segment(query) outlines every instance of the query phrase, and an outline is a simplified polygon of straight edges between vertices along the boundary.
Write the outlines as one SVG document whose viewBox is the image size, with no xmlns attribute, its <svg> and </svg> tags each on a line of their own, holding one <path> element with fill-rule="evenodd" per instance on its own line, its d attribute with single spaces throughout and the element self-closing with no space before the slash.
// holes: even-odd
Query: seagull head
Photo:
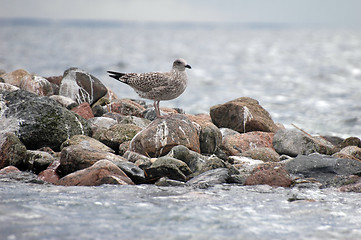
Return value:
<svg viewBox="0 0 361 240">
<path fill-rule="evenodd" d="M 184 59 L 180 58 L 178 59 L 176 59 L 173 63 L 173 69 L 175 69 L 179 71 L 185 71 L 185 68 L 187 68 L 191 69 L 191 66 L 188 64 L 187 63 Z"/>
</svg>

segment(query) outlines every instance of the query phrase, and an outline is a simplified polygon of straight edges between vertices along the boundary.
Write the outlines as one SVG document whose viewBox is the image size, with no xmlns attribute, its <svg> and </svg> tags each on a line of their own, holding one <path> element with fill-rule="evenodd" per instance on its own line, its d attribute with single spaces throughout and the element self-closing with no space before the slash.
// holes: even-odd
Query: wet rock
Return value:
<svg viewBox="0 0 361 240">
<path fill-rule="evenodd" d="M 19 88 L 8 83 L 4 83 L 0 82 L 0 91 L 11 91 L 9 92 L 19 90 Z"/>
<path fill-rule="evenodd" d="M 107 90 L 105 86 L 101 83 L 101 81 L 92 75 L 84 71 L 77 68 L 69 68 L 64 72 L 59 91 L 59 95 L 65 96 L 71 98 L 79 104 L 84 102 L 88 102 L 91 105 L 106 94 Z"/>
<path fill-rule="evenodd" d="M 285 154 L 294 157 L 298 155 L 308 155 L 315 152 L 323 154 L 332 155 L 336 150 L 335 146 L 331 144 L 331 143 L 320 137 L 312 137 L 299 131 L 294 130 L 280 129 L 275 135 L 273 139 L 273 145 L 276 151 L 280 154 Z"/>
<path fill-rule="evenodd" d="M 181 186 L 186 186 L 186 183 L 185 183 L 181 181 L 173 180 L 166 177 L 163 177 L 159 179 L 155 184 L 157 186 L 161 186 L 165 187 L 172 186 L 178 186 L 183 187 Z"/>
<path fill-rule="evenodd" d="M 261 160 L 265 162 L 277 162 L 281 161 L 279 159 L 280 157 L 278 153 L 274 150 L 270 148 L 266 147 L 259 147 L 261 148 L 256 148 L 250 149 L 242 153 L 241 152 L 241 156 L 247 157 L 258 160 Z"/>
<path fill-rule="evenodd" d="M 80 145 L 84 147 L 85 148 L 95 149 L 99 151 L 103 151 L 107 152 L 114 153 L 114 150 L 113 150 L 104 144 L 95 139 L 85 135 L 74 135 L 69 139 L 63 142 L 61 146 L 61 149 L 73 145 Z"/>
<path fill-rule="evenodd" d="M 340 158 L 345 158 L 350 159 L 357 160 L 361 161 L 361 148 L 360 148 L 356 146 L 348 146 L 344 148 L 341 151 L 336 153 L 331 156 L 335 157 Z"/>
<path fill-rule="evenodd" d="M 64 107 L 70 110 L 71 109 L 77 106 L 78 106 L 78 102 L 77 104 L 73 99 L 63 96 L 59 95 L 53 95 L 49 97 L 50 99 L 54 100 L 60 104 Z"/>
<path fill-rule="evenodd" d="M 108 129 L 112 126 L 118 123 L 117 122 L 117 121 L 111 118 L 107 117 L 95 117 L 88 120 L 88 123 L 91 129 L 93 134 L 99 129 Z"/>
<path fill-rule="evenodd" d="M 162 177 L 167 177 L 170 179 L 182 181 L 186 181 L 188 174 L 189 176 L 192 172 L 189 168 L 186 163 L 177 159 L 169 157 L 159 157 L 149 168 L 145 169 L 145 171 L 147 176 L 150 181 L 155 181 L 161 178 Z"/>
<path fill-rule="evenodd" d="M 114 112 L 125 115 L 135 116 L 139 117 L 143 117 L 143 116 L 142 112 L 146 109 L 144 107 L 134 101 L 133 101 L 130 99 L 117 99 L 112 102 L 109 107 L 111 112 Z"/>
<path fill-rule="evenodd" d="M 61 152 L 60 159 L 60 166 L 58 167 L 58 171 L 62 177 L 73 172 L 89 167 L 99 160 L 106 159 L 111 161 L 115 163 L 121 161 L 126 161 L 125 159 L 117 155 L 105 151 L 101 151 L 93 148 L 85 144 L 80 144 L 76 145 L 72 145 L 68 147 L 63 148 Z"/>
<path fill-rule="evenodd" d="M 12 129 L 29 150 L 35 150 L 46 146 L 58 151 L 62 142 L 74 135 L 80 134 L 89 135 L 90 131 L 86 121 L 74 113 L 62 107 L 56 102 L 47 97 L 39 97 L 27 91 L 19 90 L 20 91 L 8 92 L 3 92 L 0 98 L 0 102 L 4 102 L 6 106 L 0 120 L 5 121 L 9 120 L 11 122 L 7 127 Z"/>
<path fill-rule="evenodd" d="M 14 166 L 18 168 L 23 169 L 25 168 L 24 160 L 26 155 L 26 150 L 27 150 L 24 144 L 13 133 L 3 133 L 5 134 L 0 134 L 0 169 L 9 166 Z"/>
<path fill-rule="evenodd" d="M 245 185 L 262 185 L 264 184 L 272 186 L 287 187 L 291 186 L 292 182 L 292 180 L 288 172 L 281 164 L 277 163 L 273 163 L 269 162 L 270 163 L 264 163 L 255 168 L 249 177 L 245 180 Z"/>
<path fill-rule="evenodd" d="M 203 115 L 199 116 L 191 115 L 187 115 L 188 119 L 189 119 L 193 122 L 197 123 L 200 127 L 199 139 L 200 143 L 200 149 L 202 153 L 209 154 L 213 154 L 220 145 L 221 145 L 222 141 L 222 136 L 221 132 L 218 127 L 217 127 L 211 122 L 210 117 L 207 117 Z"/>
<path fill-rule="evenodd" d="M 57 159 L 51 163 L 46 170 L 43 171 L 38 174 L 38 179 L 42 180 L 42 181 L 54 184 L 57 184 L 60 178 L 59 174 L 57 173 L 57 169 L 60 165 L 60 160 Z"/>
<path fill-rule="evenodd" d="M 218 169 L 213 169 L 205 172 L 193 178 L 187 182 L 187 185 L 190 185 L 195 186 L 201 188 L 206 188 L 211 187 L 217 184 L 221 184 L 228 183 L 230 178 L 230 176 L 229 169 L 225 168 L 216 168 Z"/>
<path fill-rule="evenodd" d="M 201 170 L 203 166 L 206 162 L 208 158 L 196 152 L 190 150 L 186 147 L 182 145 L 178 145 L 178 146 L 173 147 L 171 151 L 167 154 L 167 156 L 175 158 L 182 161 L 186 163 L 191 170 L 193 172 L 197 172 Z"/>
<path fill-rule="evenodd" d="M 134 184 L 128 176 L 113 163 L 108 160 L 100 160 L 90 167 L 82 170 L 77 171 L 66 176 L 60 179 L 57 183 L 58 185 L 71 186 L 96 186 L 104 184 L 134 185 Z"/>
<path fill-rule="evenodd" d="M 1 169 L 0 170 L 0 175 L 2 174 L 15 173 L 13 172 L 17 173 L 21 172 L 17 167 L 13 166 L 9 166 L 5 167 Z"/>
<path fill-rule="evenodd" d="M 111 148 L 117 152 L 119 151 L 119 146 L 124 142 L 132 140 L 135 135 L 142 130 L 140 127 L 130 124 L 116 124 L 107 129 L 98 129 L 93 135 L 93 137 Z"/>
<path fill-rule="evenodd" d="M 94 116 L 91 108 L 89 104 L 90 103 L 85 102 L 83 103 L 82 103 L 78 106 L 74 108 L 73 108 L 70 110 L 76 113 L 82 117 L 87 120 L 93 118 Z"/>
<path fill-rule="evenodd" d="M 46 169 L 51 163 L 55 161 L 55 158 L 49 153 L 41 151 L 33 150 L 27 150 L 26 153 L 25 160 L 25 164 L 27 167 L 27 169 L 35 173 L 35 174 L 39 174 L 42 171 Z"/>
<path fill-rule="evenodd" d="M 132 140 L 130 146 L 130 150 L 147 156 L 154 157 L 163 156 L 167 154 L 173 147 L 179 145 L 183 145 L 192 150 L 199 153 L 200 151 L 200 145 L 197 130 L 189 120 L 185 116 L 181 115 L 171 115 L 163 118 L 159 118 L 155 120 L 149 125 L 135 136 Z"/>
<path fill-rule="evenodd" d="M 239 155 L 244 152 L 256 148 L 262 148 L 264 147 L 269 148 L 273 148 L 272 140 L 273 140 L 274 133 L 261 132 L 255 131 L 241 134 L 237 132 L 226 129 L 221 129 L 223 140 L 222 138 L 222 143 L 221 147 L 225 152 L 228 156 L 235 155 Z"/>
<path fill-rule="evenodd" d="M 295 158 L 290 160 L 286 160 L 285 167 L 290 173 L 297 174 L 303 177 L 309 178 L 313 178 L 322 183 L 323 183 L 331 179 L 337 175 L 346 175 L 344 176 L 353 175 L 357 175 L 361 174 L 361 161 L 346 159 L 335 158 L 330 156 L 318 154 L 312 154 L 307 156 L 303 155 L 300 155 Z"/>
<path fill-rule="evenodd" d="M 210 115 L 214 124 L 220 128 L 229 128 L 242 133 L 253 131 L 272 132 L 276 132 L 278 128 L 267 111 L 260 106 L 258 101 L 251 98 L 243 97 L 230 101 L 226 103 L 213 106 L 210 110 Z"/>
</svg>

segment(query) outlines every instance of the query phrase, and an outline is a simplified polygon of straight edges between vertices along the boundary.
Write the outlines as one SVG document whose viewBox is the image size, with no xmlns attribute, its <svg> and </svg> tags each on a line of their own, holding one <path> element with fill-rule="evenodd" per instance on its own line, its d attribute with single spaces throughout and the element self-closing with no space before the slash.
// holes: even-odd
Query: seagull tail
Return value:
<svg viewBox="0 0 361 240">
<path fill-rule="evenodd" d="M 122 76 L 126 75 L 125 73 L 121 73 L 112 71 L 107 71 L 109 74 L 109 76 L 115 79 L 124 83 L 127 83 L 126 79 L 122 79 L 121 80 Z"/>
</svg>

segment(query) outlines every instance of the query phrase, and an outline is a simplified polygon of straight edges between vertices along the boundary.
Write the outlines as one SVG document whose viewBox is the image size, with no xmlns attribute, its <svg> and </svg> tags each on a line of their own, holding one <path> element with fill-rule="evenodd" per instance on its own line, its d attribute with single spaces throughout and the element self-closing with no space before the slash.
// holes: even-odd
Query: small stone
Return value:
<svg viewBox="0 0 361 240">
<path fill-rule="evenodd" d="M 157 186 L 161 186 L 165 187 L 172 186 L 186 186 L 186 183 L 185 183 L 181 181 L 173 180 L 166 177 L 163 177 L 159 179 L 155 184 Z"/>
<path fill-rule="evenodd" d="M 5 167 L 1 169 L 0 170 L 0 174 L 5 174 L 12 173 L 21 172 L 17 167 L 13 166 L 9 166 Z"/>
<path fill-rule="evenodd" d="M 245 185 L 262 185 L 264 184 L 272 186 L 286 187 L 290 187 L 292 183 L 292 180 L 288 172 L 283 166 L 278 163 L 274 163 L 268 162 L 270 163 L 264 163 L 255 168 L 251 174 L 246 180 Z"/>
<path fill-rule="evenodd" d="M 60 165 L 60 160 L 57 159 L 51 163 L 46 170 L 43 171 L 38 174 L 38 179 L 42 180 L 42 181 L 54 184 L 57 184 L 60 178 L 59 174 L 57 173 L 57 169 Z"/>
<path fill-rule="evenodd" d="M 27 150 L 24 144 L 13 133 L 6 133 L 1 136 L 0 149 L 0 169 L 9 166 L 14 166 L 21 169 L 25 169 L 25 165 L 24 161 L 26 154 L 26 150 Z"/>
<path fill-rule="evenodd" d="M 120 114 L 132 116 L 143 117 L 143 116 L 142 112 L 146 109 L 144 107 L 134 101 L 133 101 L 130 99 L 117 99 L 112 102 L 109 107 L 111 112 L 113 112 L 120 113 Z"/>
<path fill-rule="evenodd" d="M 187 185 L 190 185 L 195 186 L 201 188 L 206 188 L 211 187 L 217 184 L 221 184 L 228 183 L 230 178 L 230 174 L 228 169 L 226 168 L 216 168 L 218 169 L 213 169 L 205 172 L 193 178 L 187 182 Z"/>
<path fill-rule="evenodd" d="M 93 118 L 94 116 L 91 108 L 89 104 L 90 103 L 85 102 L 83 103 L 82 103 L 78 106 L 74 108 L 73 108 L 70 110 L 76 113 L 82 117 L 87 120 Z"/>
<path fill-rule="evenodd" d="M 203 166 L 206 162 L 208 158 L 196 152 L 190 150 L 186 147 L 182 145 L 178 145 L 178 146 L 173 147 L 171 151 L 167 154 L 167 156 L 175 158 L 182 161 L 186 163 L 191 170 L 193 172 L 197 172 L 201 170 Z"/>
<path fill-rule="evenodd" d="M 25 163 L 26 167 L 27 165 L 27 169 L 37 174 L 46 169 L 51 163 L 55 161 L 55 158 L 50 154 L 46 152 L 34 150 L 27 150 L 26 152 Z"/>
<path fill-rule="evenodd" d="M 265 162 L 279 162 L 279 155 L 276 151 L 271 148 L 265 147 L 259 147 L 261 148 L 256 148 L 250 149 L 240 154 L 242 155 L 240 156 L 249 157 L 256 160 L 261 160 Z"/>
</svg>

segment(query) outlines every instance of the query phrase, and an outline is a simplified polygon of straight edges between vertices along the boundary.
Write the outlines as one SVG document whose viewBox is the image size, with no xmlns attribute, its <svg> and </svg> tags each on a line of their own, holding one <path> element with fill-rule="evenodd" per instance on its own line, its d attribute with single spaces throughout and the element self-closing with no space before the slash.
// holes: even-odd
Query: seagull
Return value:
<svg viewBox="0 0 361 240">
<path fill-rule="evenodd" d="M 191 67 L 184 59 L 180 58 L 173 61 L 173 66 L 170 72 L 160 72 L 138 73 L 123 73 L 108 71 L 109 76 L 123 83 L 127 84 L 134 89 L 137 94 L 141 97 L 147 99 L 154 100 L 154 106 L 157 118 L 161 118 L 159 106 L 159 102 L 162 100 L 171 100 L 176 98 L 182 94 L 186 88 L 187 84 L 187 75 L 185 69 L 187 68 L 191 69 Z"/>
</svg>

